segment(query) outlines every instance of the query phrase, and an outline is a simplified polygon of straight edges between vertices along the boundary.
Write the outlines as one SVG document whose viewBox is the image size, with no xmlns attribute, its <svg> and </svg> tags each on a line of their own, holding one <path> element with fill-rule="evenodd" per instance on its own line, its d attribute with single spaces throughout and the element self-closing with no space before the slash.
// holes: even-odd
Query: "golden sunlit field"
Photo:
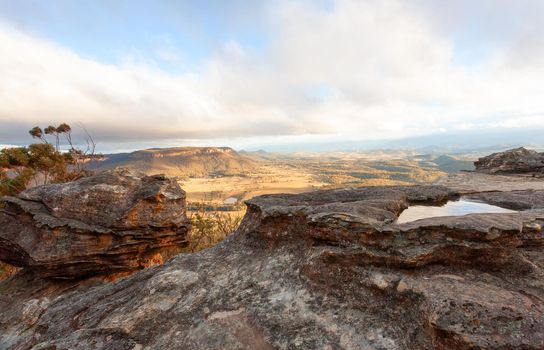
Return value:
<svg viewBox="0 0 544 350">
<path fill-rule="evenodd" d="M 236 229 L 246 210 L 244 201 L 259 195 L 281 193 L 297 193 L 319 189 L 388 185 L 403 185 L 433 182 L 448 174 L 438 168 L 437 164 L 423 162 L 419 159 L 400 159 L 387 156 L 369 159 L 355 154 L 313 155 L 268 155 L 264 158 L 245 152 L 239 156 L 251 161 L 253 165 L 242 172 L 238 170 L 230 174 L 217 174 L 205 176 L 187 176 L 182 173 L 178 177 L 178 181 L 187 194 L 188 214 L 192 222 L 191 243 L 184 251 L 194 252 L 214 245 Z M 180 167 L 168 167 L 169 175 L 176 175 L 176 170 L 183 171 Z"/>
<path fill-rule="evenodd" d="M 213 203 L 217 205 L 230 205 L 235 201 L 239 202 L 262 194 L 285 193 L 297 193 L 319 189 L 342 187 L 351 187 L 389 185 L 400 185 L 433 182 L 447 174 L 435 167 L 423 167 L 417 161 L 403 160 L 391 160 L 369 161 L 362 159 L 337 159 L 324 157 L 319 158 L 268 160 L 260 160 L 254 170 L 243 174 L 224 176 L 212 176 L 185 178 L 179 182 L 187 193 L 188 203 L 203 202 Z"/>
<path fill-rule="evenodd" d="M 143 150 L 125 154 L 106 155 L 103 159 L 95 164 L 96 170 L 118 167 L 124 167 L 145 173 L 149 175 L 160 173 L 177 178 L 182 188 L 186 191 L 189 211 L 200 210 L 204 207 L 207 211 L 224 211 L 244 213 L 245 208 L 243 201 L 259 195 L 281 193 L 297 193 L 319 189 L 388 185 L 403 185 L 434 182 L 448 173 L 472 168 L 472 160 L 470 155 L 451 156 L 428 154 L 418 154 L 412 151 L 391 150 L 314 153 L 280 153 L 237 151 L 227 147 L 178 147 L 176 148 Z"/>
</svg>

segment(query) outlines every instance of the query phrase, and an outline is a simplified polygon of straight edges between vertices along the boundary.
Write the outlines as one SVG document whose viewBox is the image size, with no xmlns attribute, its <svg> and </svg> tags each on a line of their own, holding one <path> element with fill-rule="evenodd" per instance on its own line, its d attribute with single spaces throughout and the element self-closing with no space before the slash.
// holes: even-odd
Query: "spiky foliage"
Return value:
<svg viewBox="0 0 544 350">
<path fill-rule="evenodd" d="M 63 182 L 70 181 L 90 174 L 82 165 L 88 160 L 94 158 L 94 141 L 92 145 L 92 155 L 87 151 L 91 149 L 88 139 L 87 142 L 88 146 L 85 152 L 73 146 L 71 135 L 71 127 L 64 122 L 57 127 L 49 126 L 43 130 L 37 126 L 31 129 L 28 133 L 34 138 L 40 139 L 43 143 L 37 143 L 24 147 L 7 148 L 0 150 L 0 195 L 15 195 L 28 187 L 30 183 L 39 184 L 45 184 L 53 182 Z M 69 146 L 68 152 L 61 152 L 59 148 L 60 144 L 60 135 L 64 135 Z M 47 141 L 46 135 L 55 137 L 55 147 Z"/>
</svg>

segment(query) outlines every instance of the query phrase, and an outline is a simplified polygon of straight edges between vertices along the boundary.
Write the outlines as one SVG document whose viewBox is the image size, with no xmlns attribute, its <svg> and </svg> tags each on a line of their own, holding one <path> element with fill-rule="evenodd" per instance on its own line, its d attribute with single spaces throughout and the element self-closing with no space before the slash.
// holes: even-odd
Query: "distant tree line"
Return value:
<svg viewBox="0 0 544 350">
<path fill-rule="evenodd" d="M 25 189 L 31 184 L 37 185 L 42 184 L 65 182 L 74 180 L 89 175 L 90 171 L 86 167 L 87 163 L 102 156 L 95 154 L 96 146 L 94 141 L 90 135 L 84 128 L 86 148 L 81 148 L 74 145 L 72 138 L 72 129 L 66 122 L 56 126 L 49 126 L 43 129 L 37 126 L 29 130 L 29 135 L 41 141 L 24 147 L 3 148 L 0 152 L 0 195 L 15 195 Z M 61 146 L 63 142 L 67 149 L 61 151 Z"/>
</svg>

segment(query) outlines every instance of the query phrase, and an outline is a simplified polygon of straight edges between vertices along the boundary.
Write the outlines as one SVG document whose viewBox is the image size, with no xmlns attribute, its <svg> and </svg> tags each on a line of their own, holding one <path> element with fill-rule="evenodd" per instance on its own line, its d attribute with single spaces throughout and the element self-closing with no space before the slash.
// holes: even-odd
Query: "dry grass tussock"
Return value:
<svg viewBox="0 0 544 350">
<path fill-rule="evenodd" d="M 4 280 L 10 277 L 20 270 L 19 268 L 9 265 L 0 261 L 0 281 Z"/>
<path fill-rule="evenodd" d="M 192 226 L 189 236 L 189 245 L 183 249 L 183 252 L 196 252 L 213 246 L 220 242 L 237 229 L 243 217 L 244 211 L 236 210 L 241 208 L 233 207 L 233 211 L 227 211 L 223 208 L 209 203 L 194 203 L 190 205 L 191 210 L 188 213 Z"/>
</svg>

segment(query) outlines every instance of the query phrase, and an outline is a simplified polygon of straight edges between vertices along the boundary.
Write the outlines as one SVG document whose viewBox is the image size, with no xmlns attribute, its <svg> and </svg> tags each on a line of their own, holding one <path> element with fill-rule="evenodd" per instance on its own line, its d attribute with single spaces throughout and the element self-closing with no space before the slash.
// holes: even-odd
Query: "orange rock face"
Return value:
<svg viewBox="0 0 544 350">
<path fill-rule="evenodd" d="M 117 170 L 82 179 L 71 183 L 47 185 L 30 189 L 15 197 L 2 197 L 3 209 L 0 213 L 0 260 L 35 271 L 42 277 L 63 278 L 75 278 L 91 275 L 116 273 L 139 269 L 164 262 L 179 247 L 186 245 L 189 222 L 186 216 L 185 193 L 174 180 L 159 176 L 145 176 L 122 170 Z"/>
</svg>

